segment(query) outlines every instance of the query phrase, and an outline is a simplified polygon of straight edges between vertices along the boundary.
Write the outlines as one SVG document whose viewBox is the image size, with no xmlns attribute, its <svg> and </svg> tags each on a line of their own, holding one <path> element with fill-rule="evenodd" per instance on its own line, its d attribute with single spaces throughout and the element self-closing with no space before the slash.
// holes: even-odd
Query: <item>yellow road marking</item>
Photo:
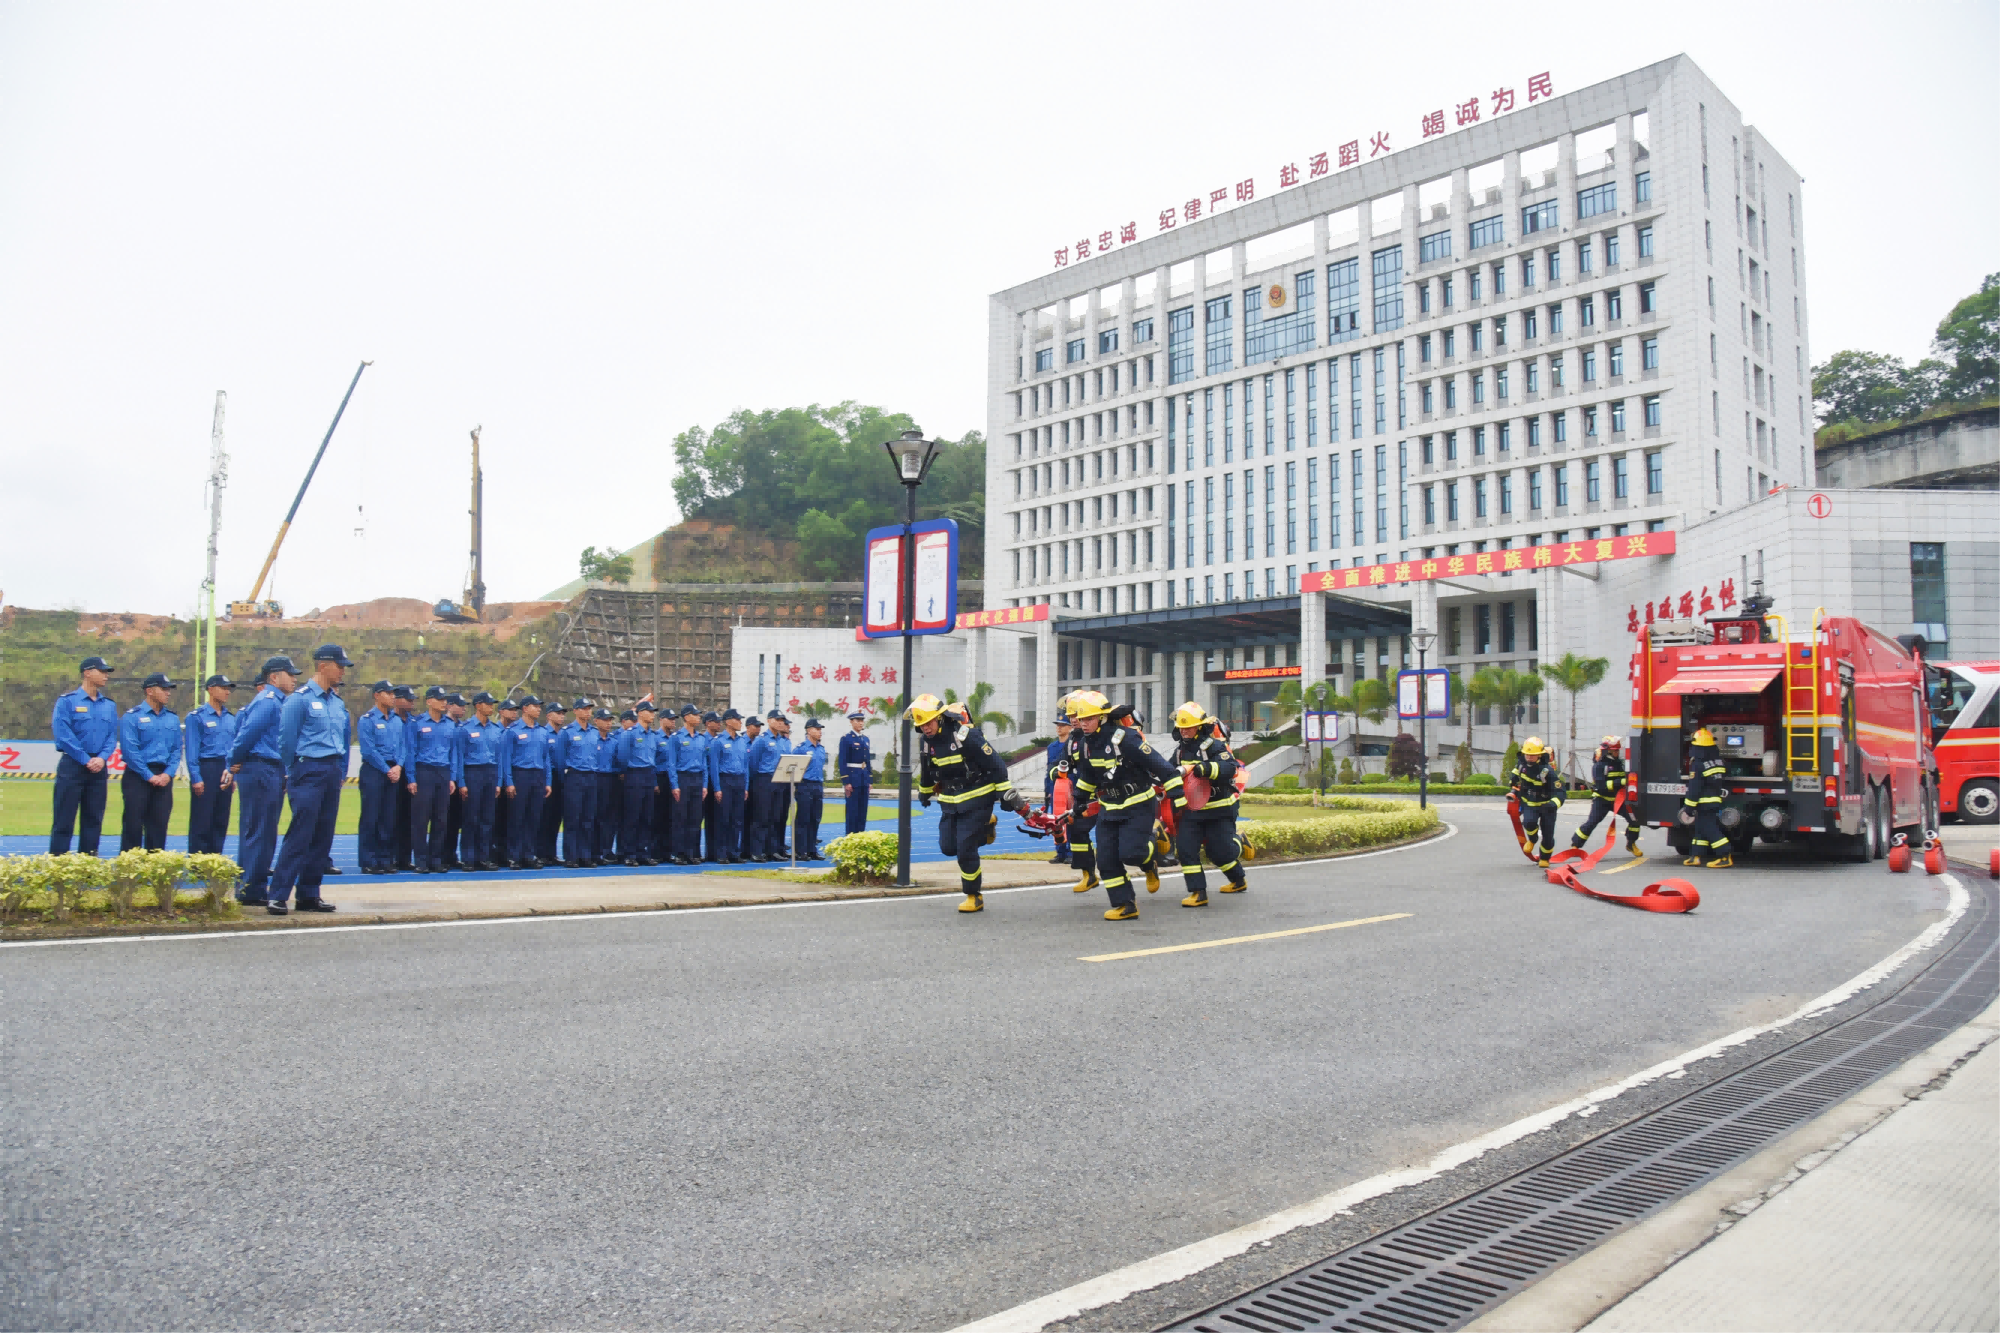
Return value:
<svg viewBox="0 0 2000 1333">
<path fill-rule="evenodd" d="M 1642 854 L 1637 857 L 1618 867 L 1604 872 L 1606 874 L 1613 874 L 1628 870 L 1640 864 L 1644 863 L 1647 858 Z"/>
<path fill-rule="evenodd" d="M 1276 939 L 1396 920 L 1411 917 L 1412 913 L 1397 913 L 1266 933 L 1115 953 L 1081 957 L 1078 961 L 1095 962 L 1112 961 Z"/>
</svg>

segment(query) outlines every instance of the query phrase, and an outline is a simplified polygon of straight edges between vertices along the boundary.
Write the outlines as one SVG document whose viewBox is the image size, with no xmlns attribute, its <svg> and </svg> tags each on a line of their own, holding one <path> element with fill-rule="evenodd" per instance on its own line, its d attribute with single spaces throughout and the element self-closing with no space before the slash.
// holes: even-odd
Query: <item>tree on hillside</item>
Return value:
<svg viewBox="0 0 2000 1333">
<path fill-rule="evenodd" d="M 1941 391 L 1947 401 L 1974 401 L 2000 395 L 2000 273 L 1986 275 L 1978 292 L 1960 301 L 1937 327 L 1934 346 L 1947 367 Z"/>
<path fill-rule="evenodd" d="M 620 585 L 629 584 L 634 574 L 633 558 L 608 547 L 601 553 L 594 545 L 584 548 L 579 560 L 580 575 L 586 583 L 599 582 Z"/>
<path fill-rule="evenodd" d="M 1892 355 L 1844 349 L 1813 368 L 1812 389 L 1817 418 L 1822 425 L 1837 423 L 1877 424 L 1909 419 L 1937 406 L 1980 401 L 2000 394 L 2000 274 L 1988 274 L 1975 293 L 1958 302 L 1936 328 L 1932 348 L 1935 355 L 1910 366 Z"/>
<path fill-rule="evenodd" d="M 904 495 L 882 446 L 914 425 L 907 416 L 849 402 L 826 408 L 820 405 L 763 412 L 740 411 L 713 429 L 691 428 L 674 439 L 674 494 L 684 516 L 704 516 L 797 539 L 806 568 L 822 578 L 860 577 L 863 535 L 869 528 L 897 522 L 903 517 Z M 962 573 L 976 577 L 983 545 L 985 441 L 977 431 L 959 441 L 943 441 L 919 496 L 919 517 L 951 517 L 960 524 Z"/>
</svg>

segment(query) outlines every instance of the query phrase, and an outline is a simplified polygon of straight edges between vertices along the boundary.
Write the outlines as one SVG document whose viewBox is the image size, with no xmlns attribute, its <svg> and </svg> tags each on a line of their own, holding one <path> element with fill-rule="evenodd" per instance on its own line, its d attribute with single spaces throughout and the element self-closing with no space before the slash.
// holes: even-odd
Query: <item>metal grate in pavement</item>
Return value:
<svg viewBox="0 0 2000 1333">
<path fill-rule="evenodd" d="M 1991 887 L 1974 882 L 1970 927 L 1924 970 L 1859 1014 L 1710 1085 L 1466 1198 L 1186 1320 L 1164 1326 L 1166 1333 L 1302 1333 L 1319 1330 L 1424 1333 L 1460 1328 L 1547 1273 L 1761 1150 L 1975 1017 L 2000 994 L 2000 916 Z"/>
</svg>

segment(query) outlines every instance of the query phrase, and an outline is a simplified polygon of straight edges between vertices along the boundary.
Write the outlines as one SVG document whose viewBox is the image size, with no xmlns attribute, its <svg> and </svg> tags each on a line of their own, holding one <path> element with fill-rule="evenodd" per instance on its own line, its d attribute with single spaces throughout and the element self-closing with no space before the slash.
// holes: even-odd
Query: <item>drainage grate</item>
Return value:
<svg viewBox="0 0 2000 1333">
<path fill-rule="evenodd" d="M 1303 1333 L 1307 1330 L 1364 1330 L 1370 1333 L 1423 1333 L 1460 1328 L 1547 1273 L 1764 1148 L 1981 1013 L 2000 992 L 2000 921 L 1990 888 L 1975 887 L 1969 930 L 1911 981 L 1862 1013 L 1677 1101 L 1462 1200 L 1168 1328 L 1173 1333 Z"/>
</svg>

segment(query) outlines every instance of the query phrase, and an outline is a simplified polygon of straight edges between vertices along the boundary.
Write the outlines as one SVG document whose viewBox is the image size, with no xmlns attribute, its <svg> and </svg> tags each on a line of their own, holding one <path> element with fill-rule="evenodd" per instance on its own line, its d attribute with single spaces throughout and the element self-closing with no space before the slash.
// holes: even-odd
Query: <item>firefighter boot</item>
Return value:
<svg viewBox="0 0 2000 1333">
<path fill-rule="evenodd" d="M 957 909 L 960 913 L 975 913 L 983 911 L 983 894 L 977 889 L 967 890 L 966 896 Z"/>
<path fill-rule="evenodd" d="M 1684 858 L 1682 864 L 1685 866 L 1702 866 L 1704 863 L 1704 859 L 1700 854 L 1695 854 Z"/>
<path fill-rule="evenodd" d="M 1247 890 L 1247 877 L 1240 863 L 1223 869 L 1227 881 L 1221 888 L 1222 893 L 1240 893 Z"/>
<path fill-rule="evenodd" d="M 1104 913 L 1104 919 L 1111 921 L 1119 921 L 1136 919 L 1140 916 L 1135 904 L 1128 903 L 1114 906 Z"/>
<path fill-rule="evenodd" d="M 1196 888 L 1186 897 L 1182 901 L 1181 906 L 1188 908 L 1195 908 L 1207 906 L 1209 902 L 1205 888 Z"/>
<path fill-rule="evenodd" d="M 1149 893 L 1155 893 L 1159 890 L 1161 883 L 1156 863 L 1149 861 L 1142 866 L 1146 888 Z"/>
<path fill-rule="evenodd" d="M 1573 834 L 1570 847 L 1574 850 L 1583 850 L 1587 844 L 1587 839 L 1585 834 L 1580 830 Z"/>
<path fill-rule="evenodd" d="M 1081 874 L 1077 883 L 1073 885 L 1073 892 L 1080 894 L 1087 892 L 1099 885 L 1099 879 L 1093 871 L 1085 870 Z"/>
<path fill-rule="evenodd" d="M 1712 869 L 1733 868 L 1733 856 L 1726 851 L 1722 856 L 1707 862 L 1705 868 Z"/>
<path fill-rule="evenodd" d="M 1636 825 L 1628 825 L 1626 833 L 1626 849 L 1632 855 L 1636 856 L 1640 854 L 1640 828 Z"/>
</svg>

